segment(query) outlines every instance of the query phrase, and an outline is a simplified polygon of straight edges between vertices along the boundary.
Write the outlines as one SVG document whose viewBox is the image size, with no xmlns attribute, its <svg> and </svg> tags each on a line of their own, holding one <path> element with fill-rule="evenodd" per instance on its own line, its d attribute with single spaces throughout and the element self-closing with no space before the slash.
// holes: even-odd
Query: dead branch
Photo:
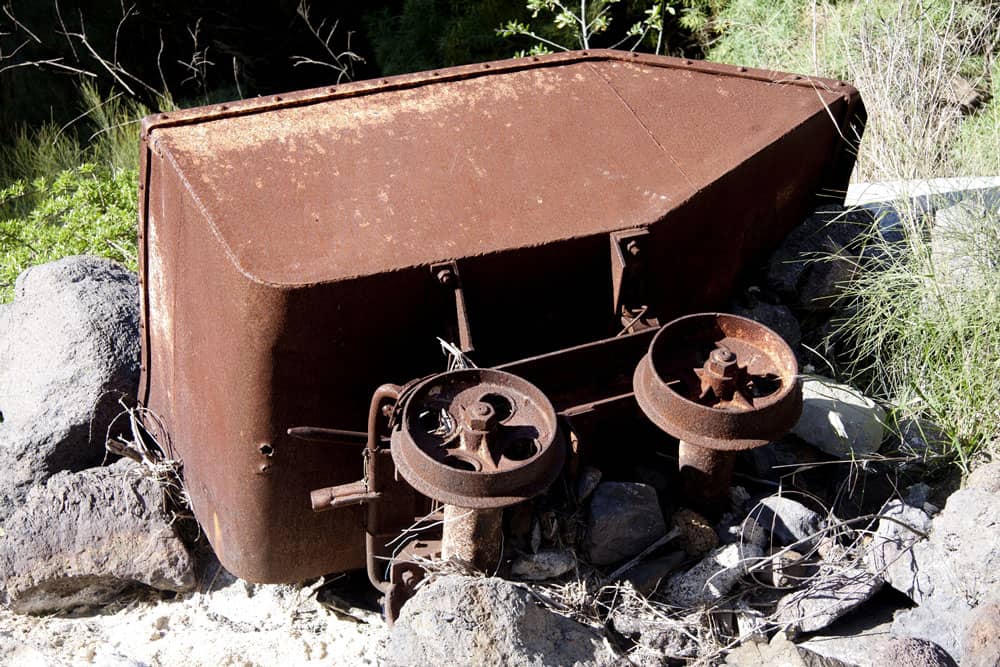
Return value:
<svg viewBox="0 0 1000 667">
<path fill-rule="evenodd" d="M 335 20 L 331 25 L 327 25 L 327 19 L 323 19 L 318 25 L 314 25 L 310 17 L 310 8 L 307 0 L 301 0 L 296 12 L 302 19 L 310 32 L 322 46 L 330 60 L 318 60 L 304 56 L 292 56 L 293 67 L 304 65 L 315 65 L 332 69 L 337 72 L 337 83 L 341 82 L 345 77 L 349 79 L 353 76 L 353 62 L 364 62 L 363 58 L 351 50 L 350 44 L 353 32 L 348 31 L 346 49 L 337 53 L 330 43 L 340 22 Z"/>
</svg>

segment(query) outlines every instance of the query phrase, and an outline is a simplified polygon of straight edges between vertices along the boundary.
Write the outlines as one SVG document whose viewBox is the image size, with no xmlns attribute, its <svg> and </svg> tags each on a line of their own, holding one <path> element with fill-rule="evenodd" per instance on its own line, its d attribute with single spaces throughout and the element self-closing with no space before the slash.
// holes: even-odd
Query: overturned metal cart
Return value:
<svg viewBox="0 0 1000 667">
<path fill-rule="evenodd" d="M 140 401 L 150 412 L 145 424 L 182 467 L 193 507 L 223 565 L 252 582 L 284 582 L 367 566 L 383 591 L 410 585 L 419 572 L 398 552 L 396 570 L 381 566 L 395 551 L 384 544 L 441 502 L 463 521 L 443 547 L 479 559 L 497 557 L 489 536 L 499 529 L 503 507 L 530 497 L 587 457 L 642 456 L 641 448 L 678 446 L 638 409 L 632 379 L 661 325 L 679 316 L 723 307 L 741 271 L 768 252 L 818 201 L 841 202 L 865 119 L 858 92 L 843 82 L 625 52 L 591 51 L 495 62 L 325 88 L 151 116 L 144 121 L 140 221 L 143 350 Z M 446 373 L 439 339 L 451 342 L 479 367 Z M 442 544 L 423 541 L 409 549 L 438 554 Z"/>
</svg>

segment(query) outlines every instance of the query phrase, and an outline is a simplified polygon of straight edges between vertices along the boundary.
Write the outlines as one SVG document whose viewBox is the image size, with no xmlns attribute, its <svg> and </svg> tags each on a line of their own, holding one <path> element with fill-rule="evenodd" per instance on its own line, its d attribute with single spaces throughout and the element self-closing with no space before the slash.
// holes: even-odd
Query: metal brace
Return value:
<svg viewBox="0 0 1000 667">
<path fill-rule="evenodd" d="M 622 333 L 628 333 L 659 326 L 658 320 L 650 310 L 650 301 L 646 285 L 647 267 L 643 254 L 644 246 L 648 245 L 649 229 L 641 228 L 614 232 L 609 235 L 611 255 L 612 301 L 612 311 L 615 317 L 620 319 L 623 329 Z"/>
</svg>

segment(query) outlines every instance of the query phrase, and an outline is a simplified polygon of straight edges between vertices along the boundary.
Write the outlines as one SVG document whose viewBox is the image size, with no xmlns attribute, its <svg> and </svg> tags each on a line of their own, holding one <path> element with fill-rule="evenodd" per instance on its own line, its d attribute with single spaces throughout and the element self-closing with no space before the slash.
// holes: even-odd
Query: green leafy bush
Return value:
<svg viewBox="0 0 1000 667">
<path fill-rule="evenodd" d="M 86 163 L 78 167 L 64 170 L 51 177 L 41 176 L 29 182 L 20 180 L 0 190 L 0 302 L 12 299 L 15 278 L 26 268 L 32 265 L 52 261 L 68 255 L 89 254 L 104 256 L 119 261 L 135 271 L 137 258 L 136 247 L 137 171 L 133 169 L 113 170 L 106 165 Z"/>
<path fill-rule="evenodd" d="M 16 277 L 29 266 L 77 254 L 92 254 L 110 258 L 136 270 L 137 191 L 139 144 L 138 133 L 140 118 L 149 113 L 147 108 L 121 95 L 104 98 L 94 86 L 85 82 L 80 88 L 82 112 L 79 125 L 60 127 L 50 124 L 32 130 L 20 129 L 12 143 L 0 151 L 0 303 L 12 299 Z"/>
</svg>

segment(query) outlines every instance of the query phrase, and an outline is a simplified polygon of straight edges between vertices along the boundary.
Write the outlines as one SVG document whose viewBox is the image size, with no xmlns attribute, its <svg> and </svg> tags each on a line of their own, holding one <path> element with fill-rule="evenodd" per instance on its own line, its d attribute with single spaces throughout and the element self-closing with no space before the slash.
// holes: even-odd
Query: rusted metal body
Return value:
<svg viewBox="0 0 1000 667">
<path fill-rule="evenodd" d="M 635 398 L 646 416 L 664 431 L 679 439 L 679 466 L 684 496 L 705 506 L 719 505 L 727 500 L 736 451 L 762 446 L 781 437 L 795 424 L 801 414 L 802 398 L 795 355 L 786 342 L 770 328 L 747 318 L 719 313 L 701 313 L 678 318 L 664 325 L 650 343 L 649 352 L 637 366 L 634 378 Z"/>
<path fill-rule="evenodd" d="M 193 507 L 223 565 L 241 577 L 262 582 L 290 581 L 364 566 L 387 590 L 419 575 L 405 566 L 387 570 L 365 554 L 384 552 L 388 537 L 432 510 L 428 498 L 401 478 L 387 444 L 391 414 L 406 386 L 394 386 L 444 370 L 437 338 L 453 341 L 482 367 L 505 369 L 539 388 L 575 433 L 603 427 L 610 415 L 635 413 L 630 377 L 658 324 L 688 312 L 722 307 L 743 267 L 769 251 L 821 197 L 835 202 L 843 195 L 853 161 L 850 137 L 858 136 L 865 117 L 856 90 L 844 83 L 670 58 L 596 50 L 475 65 L 151 116 L 144 122 L 140 219 L 143 356 L 140 401 L 150 411 L 147 426 L 182 463 Z"/>
<path fill-rule="evenodd" d="M 391 450 L 396 467 L 403 479 L 424 495 L 445 504 L 442 549 L 443 557 L 457 556 L 483 571 L 497 571 L 500 556 L 502 508 L 522 502 L 544 491 L 560 473 L 566 455 L 554 408 L 541 391 L 515 375 L 491 369 L 463 369 L 435 375 L 421 382 L 400 399 L 398 424 L 391 434 Z"/>
</svg>

